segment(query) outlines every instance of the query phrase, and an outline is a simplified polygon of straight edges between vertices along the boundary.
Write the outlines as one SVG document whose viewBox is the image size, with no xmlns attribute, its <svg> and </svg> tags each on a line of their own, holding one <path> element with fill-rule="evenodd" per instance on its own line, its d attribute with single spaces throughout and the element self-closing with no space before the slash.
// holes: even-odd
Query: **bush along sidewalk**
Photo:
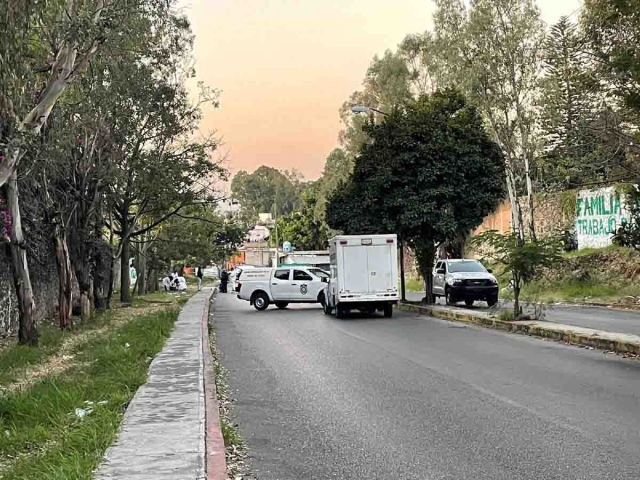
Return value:
<svg viewBox="0 0 640 480">
<path fill-rule="evenodd" d="M 239 433 L 237 424 L 233 423 L 231 408 L 233 400 L 231 396 L 227 382 L 228 371 L 220 363 L 221 353 L 217 348 L 216 337 L 214 304 L 212 303 L 209 312 L 209 319 L 208 323 L 210 347 L 213 359 L 217 399 L 219 406 L 220 425 L 225 444 L 227 473 L 228 478 L 233 479 L 252 480 L 256 478 L 253 474 L 247 461 L 248 453 L 247 446 Z"/>
<path fill-rule="evenodd" d="M 0 394 L 0 477 L 7 480 L 53 480 L 90 479 L 94 470 L 102 460 L 105 450 L 114 441 L 125 410 L 137 390 L 146 380 L 150 361 L 161 350 L 172 329 L 180 311 L 174 307 L 168 307 L 162 311 L 145 316 L 135 316 L 134 310 L 129 321 L 103 335 L 90 338 L 85 342 L 76 346 L 72 353 L 74 357 L 73 365 L 55 375 L 45 377 L 26 388 Z"/>
</svg>

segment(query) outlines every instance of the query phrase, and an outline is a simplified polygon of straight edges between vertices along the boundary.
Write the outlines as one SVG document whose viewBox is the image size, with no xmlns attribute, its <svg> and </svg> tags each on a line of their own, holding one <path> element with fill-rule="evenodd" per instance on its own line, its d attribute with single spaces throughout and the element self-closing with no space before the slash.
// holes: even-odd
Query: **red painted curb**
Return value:
<svg viewBox="0 0 640 480">
<path fill-rule="evenodd" d="M 205 307 L 205 311 L 202 318 L 202 337 L 204 385 L 205 405 L 205 456 L 207 480 L 223 480 L 227 479 L 226 466 L 225 447 L 220 425 L 219 412 L 219 407 L 217 399 L 213 365 L 213 361 L 210 349 L 208 327 L 208 319 L 212 295 L 207 300 Z"/>
</svg>

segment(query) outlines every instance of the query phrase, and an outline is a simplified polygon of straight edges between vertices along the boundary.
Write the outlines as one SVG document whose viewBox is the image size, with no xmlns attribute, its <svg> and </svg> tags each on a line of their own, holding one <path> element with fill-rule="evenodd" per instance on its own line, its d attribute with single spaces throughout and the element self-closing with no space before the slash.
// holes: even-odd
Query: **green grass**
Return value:
<svg viewBox="0 0 640 480">
<path fill-rule="evenodd" d="M 507 309 L 505 310 L 501 310 L 498 315 L 498 318 L 503 321 L 513 321 L 514 319 L 514 311 L 511 309 Z"/>
<path fill-rule="evenodd" d="M 0 370 L 0 386 L 12 383 L 15 379 L 17 369 L 41 363 L 43 360 L 57 352 L 61 345 L 63 340 L 69 333 L 61 331 L 58 327 L 54 327 L 50 325 L 40 330 L 40 347 L 36 348 L 18 345 L 12 345 L 0 351 L 0 364 L 2 367 Z"/>
<path fill-rule="evenodd" d="M 24 370 L 42 363 L 52 356 L 58 353 L 64 341 L 82 333 L 86 333 L 109 324 L 113 319 L 113 313 L 123 310 L 118 307 L 119 303 L 114 296 L 112 303 L 114 309 L 95 313 L 87 323 L 81 323 L 79 317 L 74 317 L 74 326 L 62 332 L 56 322 L 51 321 L 38 325 L 39 336 L 39 343 L 37 348 L 22 346 L 14 342 L 0 350 L 0 392 L 3 386 L 8 385 L 16 381 L 17 376 L 22 374 Z M 133 315 L 140 314 L 148 307 L 168 306 L 167 307 L 183 305 L 195 292 L 195 287 L 180 296 L 162 291 L 133 297 L 132 307 L 125 310 Z"/>
<path fill-rule="evenodd" d="M 52 480 L 90 479 L 93 471 L 102 459 L 105 451 L 115 438 L 124 412 L 138 387 L 145 382 L 150 361 L 161 349 L 178 315 L 177 308 L 151 315 L 136 317 L 105 336 L 96 336 L 77 346 L 74 352 L 74 366 L 58 375 L 40 380 L 28 389 L 0 396 L 0 477 L 9 480 L 25 480 L 29 479 Z M 86 402 L 93 402 L 93 412 L 82 418 L 75 416 L 76 409 L 89 407 Z M 97 402 L 107 402 L 103 406 Z"/>
<path fill-rule="evenodd" d="M 615 245 L 611 245 L 606 247 L 600 248 L 588 248 L 566 252 L 562 255 L 566 258 L 574 258 L 592 255 L 597 253 L 601 253 L 610 252 L 618 250 L 623 250 L 622 248 Z"/>
<path fill-rule="evenodd" d="M 14 382 L 20 371 L 26 368 L 40 364 L 57 353 L 65 340 L 76 335 L 93 330 L 108 324 L 111 320 L 112 310 L 104 312 L 97 313 L 86 323 L 81 323 L 79 318 L 74 317 L 74 326 L 63 331 L 58 325 L 50 322 L 39 325 L 39 342 L 37 348 L 19 345 L 15 343 L 0 351 L 0 364 L 2 368 L 0 372 L 0 387 Z"/>
<path fill-rule="evenodd" d="M 420 279 L 412 278 L 408 278 L 406 279 L 405 280 L 405 287 L 407 291 L 414 291 L 423 292 L 425 288 L 424 285 L 423 281 Z"/>
<path fill-rule="evenodd" d="M 243 441 L 234 425 L 228 423 L 226 419 L 222 418 L 220 420 L 221 429 L 224 441 L 225 447 L 236 446 L 242 446 L 244 445 Z"/>
</svg>

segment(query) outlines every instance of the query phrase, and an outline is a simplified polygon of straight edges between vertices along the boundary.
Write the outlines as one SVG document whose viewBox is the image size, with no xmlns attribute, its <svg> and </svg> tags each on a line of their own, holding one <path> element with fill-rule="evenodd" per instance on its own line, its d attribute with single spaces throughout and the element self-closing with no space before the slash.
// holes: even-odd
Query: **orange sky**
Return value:
<svg viewBox="0 0 640 480">
<path fill-rule="evenodd" d="M 358 89 L 373 55 L 396 47 L 406 34 L 423 31 L 430 27 L 434 6 L 430 0 L 183 0 L 183 5 L 191 21 L 196 38 L 195 53 L 197 80 L 223 91 L 219 110 L 206 109 L 201 128 L 205 132 L 215 129 L 225 142 L 222 150 L 229 153 L 229 167 L 232 173 L 242 170 L 252 170 L 263 164 L 283 169 L 297 168 L 308 179 L 317 178 L 322 170 L 326 156 L 336 145 L 340 125 L 338 109 L 353 91 Z M 538 0 L 545 22 L 554 22 L 559 16 L 573 13 L 579 7 L 579 0 Z"/>
</svg>

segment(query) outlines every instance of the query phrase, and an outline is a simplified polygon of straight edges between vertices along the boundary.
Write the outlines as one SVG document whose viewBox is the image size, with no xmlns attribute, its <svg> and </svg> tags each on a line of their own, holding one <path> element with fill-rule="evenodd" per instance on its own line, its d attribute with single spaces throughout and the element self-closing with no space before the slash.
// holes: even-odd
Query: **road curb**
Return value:
<svg viewBox="0 0 640 480">
<path fill-rule="evenodd" d="M 555 327 L 547 321 L 543 326 L 540 322 L 530 321 L 514 322 L 501 320 L 491 316 L 483 316 L 443 309 L 411 304 L 400 303 L 397 307 L 400 311 L 411 312 L 442 319 L 480 325 L 495 329 L 513 333 L 519 333 L 551 339 L 568 343 L 582 345 L 603 350 L 640 355 L 640 337 L 603 331 L 591 330 L 587 333 L 581 332 L 581 328 L 564 325 L 559 325 Z M 638 341 L 612 338 L 616 336 L 629 337 L 636 337 Z"/>
<path fill-rule="evenodd" d="M 208 326 L 208 320 L 213 298 L 216 292 L 215 287 L 210 297 L 207 299 L 202 319 L 203 376 L 203 380 L 205 399 L 205 456 L 207 480 L 223 480 L 227 479 L 226 465 L 225 446 L 220 424 L 219 411 L 219 405 L 217 399 L 213 361 L 211 353 Z"/>
</svg>

